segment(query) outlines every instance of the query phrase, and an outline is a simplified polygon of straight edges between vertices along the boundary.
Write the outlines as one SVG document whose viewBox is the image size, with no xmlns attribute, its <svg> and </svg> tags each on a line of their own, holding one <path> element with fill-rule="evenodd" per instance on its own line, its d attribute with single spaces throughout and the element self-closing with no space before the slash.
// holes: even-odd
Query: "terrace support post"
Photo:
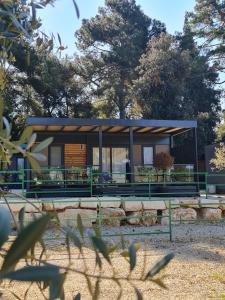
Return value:
<svg viewBox="0 0 225 300">
<path fill-rule="evenodd" d="M 174 142 L 172 134 L 170 137 L 170 151 L 174 146 Z"/>
<path fill-rule="evenodd" d="M 99 180 L 101 184 L 102 182 L 102 151 L 103 139 L 102 130 L 102 126 L 100 126 L 99 129 L 99 168 L 100 176 Z"/>
<path fill-rule="evenodd" d="M 198 193 L 200 189 L 199 184 L 199 174 L 198 159 L 198 149 L 197 134 L 197 128 L 194 128 L 193 131 L 194 147 L 195 164 L 194 172 L 196 172 L 195 179 L 196 182 L 197 180 L 197 185 L 198 191 Z"/>
<path fill-rule="evenodd" d="M 31 191 L 30 184 L 33 177 L 32 174 L 31 166 L 27 158 L 26 157 L 25 164 L 26 171 L 22 173 L 24 173 L 24 178 L 25 182 L 24 187 L 25 185 L 26 193 L 27 191 L 29 196 L 30 195 L 29 192 Z M 32 194 L 31 194 L 32 196 L 34 195 Z"/>
<path fill-rule="evenodd" d="M 133 129 L 131 126 L 129 129 L 129 153 L 130 167 L 131 177 L 130 175 L 131 183 L 135 182 L 134 181 L 134 159 L 133 142 Z"/>
</svg>

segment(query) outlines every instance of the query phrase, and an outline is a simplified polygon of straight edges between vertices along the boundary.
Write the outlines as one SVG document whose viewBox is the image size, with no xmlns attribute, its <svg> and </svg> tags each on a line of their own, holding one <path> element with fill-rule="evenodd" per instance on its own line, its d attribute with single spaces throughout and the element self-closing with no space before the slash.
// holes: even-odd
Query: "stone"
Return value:
<svg viewBox="0 0 225 300">
<path fill-rule="evenodd" d="M 72 198 L 60 198 L 62 199 L 54 198 L 50 200 L 48 199 L 41 199 L 42 201 L 42 209 L 45 211 L 54 211 L 54 210 L 58 211 L 62 211 L 69 208 L 77 208 L 79 207 L 80 199 L 71 197 Z"/>
<path fill-rule="evenodd" d="M 222 210 L 218 208 L 201 208 L 200 211 L 200 217 L 202 217 L 204 219 L 211 221 L 216 220 L 220 220 L 222 216 Z"/>
<path fill-rule="evenodd" d="M 166 226 L 169 225 L 169 211 L 168 209 L 163 211 L 162 210 L 162 214 L 161 221 L 159 218 L 159 223 L 162 225 Z M 173 211 L 172 209 L 171 212 Z"/>
<path fill-rule="evenodd" d="M 125 211 L 126 212 L 141 211 L 142 209 L 142 202 L 138 199 L 140 198 L 134 197 L 123 197 L 122 200 L 122 206 Z"/>
<path fill-rule="evenodd" d="M 180 201 L 177 199 L 172 199 L 170 200 L 171 204 L 171 208 L 179 208 L 180 206 Z M 169 200 L 165 200 L 164 203 L 165 201 L 166 208 L 169 208 Z"/>
<path fill-rule="evenodd" d="M 199 208 L 199 199 L 193 198 L 181 198 L 183 199 L 179 199 L 180 206 L 183 207 L 198 208 Z"/>
<path fill-rule="evenodd" d="M 98 200 L 98 207 L 99 205 L 99 201 L 100 203 L 102 208 L 119 208 L 121 204 L 121 199 L 120 197 L 116 197 L 102 196 L 104 197 L 99 197 Z"/>
<path fill-rule="evenodd" d="M 102 223 L 103 225 L 112 226 L 120 226 L 121 220 L 125 219 L 125 212 L 123 209 L 119 208 L 103 208 L 101 209 L 102 217 Z"/>
<path fill-rule="evenodd" d="M 26 212 L 37 212 L 42 210 L 42 206 L 40 201 L 36 199 L 28 199 L 28 200 L 30 203 L 28 203 L 25 199 L 8 199 L 8 197 L 6 198 L 8 201 L 11 209 L 14 213 L 18 213 L 24 206 Z M 2 201 L 1 200 L 0 206 L 2 206 L 7 207 L 5 203 Z M 29 204 L 31 203 L 32 203 L 35 205 Z"/>
<path fill-rule="evenodd" d="M 157 210 L 144 210 L 143 213 L 143 217 L 142 221 L 143 225 L 147 226 L 151 226 L 155 224 L 156 224 L 157 220 Z"/>
<path fill-rule="evenodd" d="M 193 208 L 184 208 L 183 207 L 179 208 L 171 209 L 171 223 L 175 224 L 184 222 L 187 223 L 193 223 L 193 221 L 197 220 L 197 211 Z M 169 210 L 165 210 L 167 211 L 163 211 L 161 222 L 162 225 L 168 225 L 169 223 Z"/>
<path fill-rule="evenodd" d="M 177 208 L 173 210 L 172 217 L 172 219 L 178 220 L 182 222 L 183 221 L 192 222 L 197 219 L 197 211 L 195 209 L 191 208 L 184 208 L 180 207 L 182 208 Z"/>
<path fill-rule="evenodd" d="M 73 227 L 77 227 L 77 219 L 78 213 L 81 217 L 84 227 L 92 227 L 92 224 L 96 222 L 97 218 L 97 212 L 96 210 L 86 209 L 66 209 L 65 211 L 61 212 L 58 213 L 59 221 L 60 219 L 61 224 L 67 225 Z"/>
<path fill-rule="evenodd" d="M 97 209 L 98 202 L 98 198 L 96 197 L 84 197 L 80 198 L 80 207 L 82 208 Z"/>
<path fill-rule="evenodd" d="M 140 211 L 136 211 L 138 212 L 127 212 L 126 215 L 128 218 L 126 218 L 127 223 L 131 225 L 137 225 L 141 224 L 142 220 L 142 212 Z"/>
<path fill-rule="evenodd" d="M 142 202 L 143 208 L 145 210 L 164 210 L 166 209 L 166 205 L 164 201 L 162 200 L 156 200 L 152 199 L 148 200 L 150 199 L 146 200 Z"/>
<path fill-rule="evenodd" d="M 225 211 L 225 200 L 223 199 L 221 200 L 219 200 L 219 204 L 220 202 L 219 207 L 222 211 Z"/>
<path fill-rule="evenodd" d="M 219 208 L 220 205 L 218 200 L 217 200 L 210 198 L 200 198 L 200 207 L 207 208 Z"/>
</svg>

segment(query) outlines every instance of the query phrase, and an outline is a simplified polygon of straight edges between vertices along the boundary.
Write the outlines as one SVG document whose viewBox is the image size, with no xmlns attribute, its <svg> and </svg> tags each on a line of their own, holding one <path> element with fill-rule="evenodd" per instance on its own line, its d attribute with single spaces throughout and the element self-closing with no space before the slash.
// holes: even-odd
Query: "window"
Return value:
<svg viewBox="0 0 225 300">
<path fill-rule="evenodd" d="M 144 165 L 153 165 L 153 147 L 144 147 L 143 150 L 143 159 Z"/>
<path fill-rule="evenodd" d="M 51 146 L 50 149 L 50 167 L 61 167 L 62 159 L 62 147 L 60 146 Z"/>
<path fill-rule="evenodd" d="M 102 150 L 102 171 L 105 172 L 110 172 L 110 148 L 103 147 Z M 99 165 L 99 148 L 95 147 L 93 149 L 93 166 L 98 167 Z"/>
</svg>

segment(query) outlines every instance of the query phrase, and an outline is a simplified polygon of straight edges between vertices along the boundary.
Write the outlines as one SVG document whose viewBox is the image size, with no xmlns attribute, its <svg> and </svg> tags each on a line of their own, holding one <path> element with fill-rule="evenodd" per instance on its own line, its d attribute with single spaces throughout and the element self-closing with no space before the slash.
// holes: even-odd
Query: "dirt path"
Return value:
<svg viewBox="0 0 225 300">
<path fill-rule="evenodd" d="M 225 299 L 225 225 L 180 225 L 174 227 L 174 239 L 172 243 L 168 241 L 168 236 L 140 236 L 125 238 L 128 244 L 134 240 L 142 243 L 142 248 L 139 252 L 137 265 L 133 275 L 140 275 L 142 271 L 144 255 L 146 255 L 146 271 L 160 258 L 165 254 L 171 252 L 175 252 L 175 257 L 165 270 L 160 274 L 165 276 L 164 282 L 169 289 L 165 290 L 150 282 L 145 282 L 137 285 L 143 294 L 145 299 Z M 81 293 L 81 299 L 91 299 L 87 292 L 87 287 L 84 277 L 79 275 L 71 274 L 67 277 L 65 285 L 66 295 L 66 299 L 73 299 L 73 297 L 79 290 Z M 66 257 L 65 246 L 60 244 L 60 242 L 48 242 L 48 252 L 50 261 L 61 265 L 66 265 L 67 261 Z M 100 299 L 113 300 L 117 298 L 118 290 L 116 283 L 109 281 L 101 282 Z M 13 290 L 22 298 L 29 284 L 23 283 L 6 283 L 0 287 L 0 291 L 4 291 L 4 299 L 14 299 L 14 297 L 7 292 L 6 289 Z M 128 273 L 128 262 L 116 253 L 113 256 L 113 264 L 117 270 L 117 274 L 124 276 Z M 93 252 L 88 245 L 85 249 L 87 264 L 91 272 L 94 272 L 95 258 Z M 131 287 L 126 283 L 122 283 L 123 289 L 122 299 L 137 299 Z M 26 299 L 38 300 L 43 298 L 35 287 L 31 287 Z M 82 260 L 76 259 L 77 251 L 74 247 L 72 250 L 72 256 L 75 266 L 82 270 L 83 268 Z M 110 275 L 110 267 L 105 263 L 103 270 L 103 275 Z M 109 238 L 110 243 L 119 243 L 119 238 Z M 124 232 L 131 230 L 129 227 L 123 227 Z M 142 229 L 134 228 L 137 232 Z"/>
</svg>

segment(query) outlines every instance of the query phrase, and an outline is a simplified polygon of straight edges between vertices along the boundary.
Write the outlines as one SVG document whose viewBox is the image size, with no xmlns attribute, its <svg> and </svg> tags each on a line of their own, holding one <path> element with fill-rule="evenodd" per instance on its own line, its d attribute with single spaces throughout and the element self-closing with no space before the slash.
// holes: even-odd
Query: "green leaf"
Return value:
<svg viewBox="0 0 225 300">
<path fill-rule="evenodd" d="M 81 218 L 80 214 L 78 214 L 77 219 L 77 226 L 79 231 L 82 238 L 84 238 L 84 227 L 82 222 L 82 218 Z"/>
<path fill-rule="evenodd" d="M 43 39 L 39 37 L 36 39 L 36 43 L 37 47 L 40 47 L 43 43 Z"/>
<path fill-rule="evenodd" d="M 57 35 L 60 46 L 62 45 L 61 38 L 58 32 Z"/>
<path fill-rule="evenodd" d="M 58 299 L 64 300 L 65 298 L 63 286 L 64 283 L 66 278 L 66 273 L 62 274 L 61 274 L 51 281 L 49 288 L 49 294 L 50 292 L 49 299 L 49 300 L 53 300 Z"/>
<path fill-rule="evenodd" d="M 63 228 L 67 234 L 68 236 L 72 241 L 77 248 L 79 248 L 80 252 L 82 248 L 81 240 L 80 242 L 80 240 L 73 230 L 70 228 L 66 226 L 64 227 Z"/>
<path fill-rule="evenodd" d="M 30 138 L 27 145 L 26 149 L 29 150 L 34 144 L 36 140 L 37 136 L 37 134 L 35 133 L 33 133 Z"/>
<path fill-rule="evenodd" d="M 117 247 L 117 245 L 111 245 L 107 247 L 107 250 L 109 254 L 113 253 L 115 251 Z"/>
<path fill-rule="evenodd" d="M 139 251 L 141 247 L 141 244 L 139 243 L 133 243 L 134 247 L 137 253 L 138 249 Z"/>
<path fill-rule="evenodd" d="M 39 240 L 46 229 L 50 219 L 50 215 L 43 215 L 42 217 L 33 221 L 20 232 L 14 242 L 13 242 L 6 255 L 2 266 L 2 271 L 4 271 L 13 270 L 20 259 L 24 257 L 27 253 L 35 244 Z"/>
<path fill-rule="evenodd" d="M 8 210 L 2 207 L 0 209 L 0 248 L 8 238 L 8 236 L 10 232 L 10 215 Z"/>
<path fill-rule="evenodd" d="M 41 171 L 41 169 L 39 163 L 32 157 L 31 157 L 30 153 L 27 153 L 27 157 L 32 169 L 37 172 L 40 173 Z"/>
<path fill-rule="evenodd" d="M 20 228 L 21 231 L 24 227 L 24 221 L 25 211 L 25 207 L 22 207 L 19 212 L 18 217 Z"/>
<path fill-rule="evenodd" d="M 2 119 L 4 111 L 4 101 L 0 96 L 0 119 Z"/>
<path fill-rule="evenodd" d="M 47 158 L 44 154 L 40 153 L 33 153 L 33 152 L 30 154 L 35 160 L 40 161 L 46 161 L 47 159 Z"/>
<path fill-rule="evenodd" d="M 121 256 L 127 258 L 125 257 L 129 257 L 129 252 L 127 251 L 122 251 L 120 254 Z"/>
<path fill-rule="evenodd" d="M 81 17 L 80 16 L 79 9 L 75 1 L 76 0 L 73 0 L 74 7 L 76 12 L 77 18 Z"/>
<path fill-rule="evenodd" d="M 32 127 L 26 127 L 21 136 L 19 140 L 20 145 L 21 144 L 24 144 L 31 136 L 33 131 Z"/>
<path fill-rule="evenodd" d="M 88 289 L 90 294 L 93 296 L 92 285 L 90 279 L 87 275 L 84 275 L 87 282 Z"/>
<path fill-rule="evenodd" d="M 140 291 L 135 287 L 135 291 L 137 298 L 137 300 L 143 300 L 143 297 Z"/>
<path fill-rule="evenodd" d="M 53 142 L 53 138 L 51 137 L 46 139 L 40 143 L 34 148 L 32 152 L 39 152 L 46 148 Z"/>
<path fill-rule="evenodd" d="M 125 243 L 124 236 L 121 232 L 120 234 L 121 246 L 124 251 L 125 249 Z"/>
<path fill-rule="evenodd" d="M 151 279 L 151 282 L 153 282 L 159 286 L 164 289 L 167 289 L 166 285 L 165 285 L 161 279 Z"/>
<path fill-rule="evenodd" d="M 145 279 L 149 278 L 150 276 L 150 278 L 154 276 L 162 270 L 174 257 L 174 253 L 170 253 L 165 256 L 153 266 L 153 267 L 146 275 Z"/>
<path fill-rule="evenodd" d="M 129 255 L 130 261 L 129 260 L 130 264 L 130 271 L 131 271 L 135 268 L 136 264 L 136 250 L 134 244 L 131 244 L 128 250 L 129 251 Z"/>
<path fill-rule="evenodd" d="M 52 280 L 59 276 L 59 267 L 54 265 L 47 265 L 43 266 L 27 266 L 25 267 L 12 272 L 6 273 L 4 273 L 1 277 L 1 278 L 6 279 L 19 281 L 36 282 L 47 282 Z"/>
<path fill-rule="evenodd" d="M 81 294 L 79 293 L 75 296 L 74 296 L 73 300 L 81 300 Z"/>
<path fill-rule="evenodd" d="M 101 235 L 101 231 L 98 225 L 96 224 L 92 224 L 92 229 L 94 230 L 95 236 L 100 237 Z"/>
<path fill-rule="evenodd" d="M 107 261 L 111 264 L 110 258 L 108 252 L 107 246 L 106 244 L 101 238 L 93 236 L 94 237 L 91 237 L 93 245 L 98 251 L 99 249 L 99 251 Z"/>
<path fill-rule="evenodd" d="M 99 298 L 100 290 L 100 279 L 99 277 L 96 281 L 95 286 L 95 288 L 93 296 L 93 300 L 97 300 Z"/>
<path fill-rule="evenodd" d="M 5 128 L 6 134 L 6 138 L 10 137 L 11 129 L 10 125 L 8 121 L 5 117 L 3 117 L 3 121 Z"/>
<path fill-rule="evenodd" d="M 98 265 L 101 270 L 102 266 L 102 262 L 100 257 L 97 251 L 95 251 L 96 255 L 96 259 L 95 262 L 96 260 L 96 265 Z"/>
</svg>

